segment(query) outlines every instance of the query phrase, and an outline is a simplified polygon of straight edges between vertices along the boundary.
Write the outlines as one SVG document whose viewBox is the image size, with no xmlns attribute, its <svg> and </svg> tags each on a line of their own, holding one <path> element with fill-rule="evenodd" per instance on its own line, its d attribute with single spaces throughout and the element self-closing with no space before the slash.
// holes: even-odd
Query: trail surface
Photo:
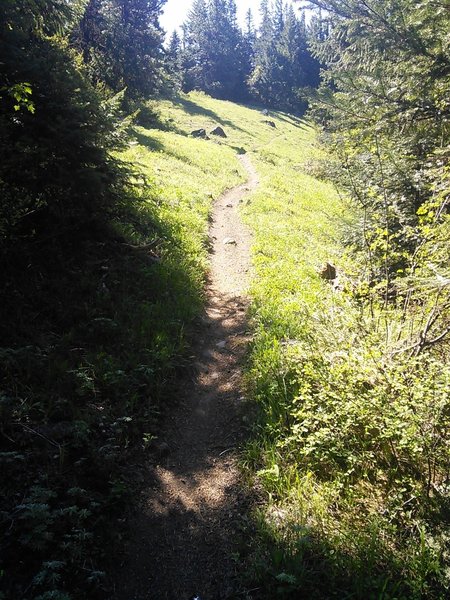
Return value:
<svg viewBox="0 0 450 600">
<path fill-rule="evenodd" d="M 249 281 L 251 236 L 239 219 L 238 207 L 243 196 L 258 185 L 257 175 L 248 157 L 239 156 L 249 175 L 248 182 L 224 193 L 215 204 L 210 231 L 211 253 L 211 267 L 205 311 L 194 332 L 191 376 L 180 383 L 180 403 L 167 426 L 160 455 L 151 466 L 150 479 L 152 487 L 146 490 L 132 524 L 133 535 L 115 596 L 117 600 L 187 600 L 197 594 L 204 600 L 220 600 L 234 597 L 238 590 L 235 564 L 231 556 L 241 535 L 242 521 L 248 502 L 241 485 L 236 453 L 237 447 L 244 434 L 241 361 L 249 338 L 246 320 L 247 300 L 245 294 Z"/>
</svg>

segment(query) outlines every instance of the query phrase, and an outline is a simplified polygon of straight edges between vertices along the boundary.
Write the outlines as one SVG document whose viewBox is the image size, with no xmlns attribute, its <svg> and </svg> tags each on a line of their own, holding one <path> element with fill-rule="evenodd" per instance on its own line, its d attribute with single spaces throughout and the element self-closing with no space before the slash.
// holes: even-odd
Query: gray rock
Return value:
<svg viewBox="0 0 450 600">
<path fill-rule="evenodd" d="M 206 139 L 207 137 L 206 130 L 204 129 L 199 129 L 191 132 L 192 137 Z"/>
<path fill-rule="evenodd" d="M 326 280 L 329 281 L 335 280 L 337 276 L 337 271 L 335 266 L 329 263 L 325 263 L 327 264 L 320 270 L 319 274 L 321 278 Z"/>
<path fill-rule="evenodd" d="M 227 138 L 227 136 L 225 132 L 222 127 L 218 126 L 213 130 L 211 131 L 211 135 L 215 135 L 223 138 Z"/>
<path fill-rule="evenodd" d="M 273 128 L 276 128 L 276 126 L 275 122 L 274 122 L 270 120 L 266 120 L 263 122 Z"/>
</svg>

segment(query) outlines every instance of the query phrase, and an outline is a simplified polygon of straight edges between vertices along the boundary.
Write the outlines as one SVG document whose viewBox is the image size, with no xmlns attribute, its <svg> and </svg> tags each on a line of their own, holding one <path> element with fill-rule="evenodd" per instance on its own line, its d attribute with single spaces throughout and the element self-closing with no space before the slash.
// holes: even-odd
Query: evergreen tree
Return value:
<svg viewBox="0 0 450 600">
<path fill-rule="evenodd" d="M 246 46 L 243 35 L 237 23 L 237 12 L 235 0 L 209 0 L 208 4 L 202 0 L 195 0 L 185 25 L 184 73 L 184 87 L 186 91 L 196 88 L 201 89 L 216 97 L 232 99 L 243 99 L 246 95 L 246 86 L 245 82 L 248 75 L 250 63 L 246 55 Z"/>
<path fill-rule="evenodd" d="M 234 100 L 247 100 L 253 97 L 268 105 L 296 111 L 304 110 L 305 103 L 299 99 L 299 89 L 309 86 L 317 86 L 319 79 L 319 62 L 311 55 L 308 45 L 308 36 L 315 35 L 315 31 L 308 34 L 303 12 L 299 20 L 292 7 L 279 0 L 261 0 L 261 23 L 259 33 L 255 30 L 252 13 L 248 12 L 244 32 L 238 26 L 236 0 L 195 0 L 182 29 L 183 33 L 181 59 L 183 78 L 183 90 L 200 89 L 216 97 Z"/>
<path fill-rule="evenodd" d="M 244 32 L 244 36 L 249 40 L 252 46 L 254 46 L 256 39 L 256 30 L 254 22 L 253 13 L 251 9 L 249 8 L 246 14 L 246 27 Z"/>
<path fill-rule="evenodd" d="M 180 90 L 182 86 L 182 42 L 180 36 L 176 30 L 174 30 L 171 36 L 167 52 L 167 69 L 176 90 Z"/>
<path fill-rule="evenodd" d="M 315 45 L 318 58 L 326 64 L 325 83 L 316 100 L 315 113 L 326 127 L 342 166 L 339 172 L 340 183 L 365 211 L 364 225 L 355 237 L 368 252 L 371 271 L 368 277 L 382 282 L 386 299 L 390 293 L 393 279 L 402 273 L 413 275 L 417 267 L 418 251 L 433 239 L 448 213 L 450 138 L 450 56 L 449 47 L 443 41 L 449 30 L 450 20 L 447 8 L 430 0 L 417 3 L 407 0 L 372 0 L 362 3 L 355 0 L 312 0 L 312 4 L 328 13 L 331 24 L 330 33 Z M 436 254 L 421 274 L 436 278 L 436 271 L 447 273 L 448 259 Z M 429 214 L 425 236 L 422 226 L 424 214 Z M 422 283 L 410 281 L 407 285 L 420 289 Z M 440 311 L 434 308 L 435 317 Z M 439 245 L 436 237 L 435 251 Z"/>
<path fill-rule="evenodd" d="M 273 20 L 268 0 L 262 0 L 260 5 L 261 23 L 260 30 L 255 45 L 255 66 L 250 78 L 249 83 L 252 94 L 264 103 L 270 105 L 273 96 L 272 89 L 275 49 L 275 41 Z"/>
<path fill-rule="evenodd" d="M 0 187 L 2 195 L 0 210 L 0 238 L 14 238 L 20 229 L 22 236 L 38 234 L 37 220 L 40 214 L 46 214 L 46 225 L 50 230 L 52 222 L 58 222 L 61 232 L 69 222 L 72 229 L 109 210 L 114 204 L 114 190 L 120 178 L 108 151 L 114 144 L 112 124 L 106 117 L 97 94 L 86 79 L 63 34 L 68 34 L 75 24 L 77 3 L 56 3 L 50 0 L 37 4 L 31 0 L 8 0 L 0 9 L 0 54 L 2 58 L 0 81 L 0 169 Z"/>
<path fill-rule="evenodd" d="M 285 23 L 285 16 L 286 8 L 284 0 L 274 0 L 273 7 L 273 32 L 275 36 L 281 35 L 283 31 Z"/>
<path fill-rule="evenodd" d="M 257 36 L 252 12 L 250 8 L 246 15 L 246 24 L 242 40 L 242 51 L 243 71 L 245 74 L 245 85 L 248 89 L 248 79 L 253 71 L 255 66 L 255 48 Z"/>
<path fill-rule="evenodd" d="M 318 63 L 312 59 L 308 46 L 304 14 L 299 21 L 292 6 L 288 8 L 282 1 L 278 0 L 271 6 L 267 0 L 263 0 L 261 4 L 261 14 L 262 20 L 259 35 L 255 44 L 255 52 L 254 67 L 249 83 L 254 96 L 267 105 L 294 111 L 303 111 L 306 105 L 299 97 L 299 90 L 305 87 L 317 84 L 318 70 Z"/>
<path fill-rule="evenodd" d="M 207 47 L 208 16 L 206 2 L 205 0 L 194 0 L 186 21 L 183 26 L 183 56 L 182 60 L 183 68 L 183 87 L 184 91 L 189 91 L 193 89 L 205 89 L 207 85 L 209 67 Z"/>
<path fill-rule="evenodd" d="M 166 0 L 89 0 L 86 10 L 75 37 L 75 42 L 82 51 L 94 82 L 103 82 L 114 92 L 118 92 L 126 88 L 128 97 L 134 98 L 154 96 L 162 86 L 163 76 L 163 32 L 159 24 L 160 11 Z"/>
</svg>

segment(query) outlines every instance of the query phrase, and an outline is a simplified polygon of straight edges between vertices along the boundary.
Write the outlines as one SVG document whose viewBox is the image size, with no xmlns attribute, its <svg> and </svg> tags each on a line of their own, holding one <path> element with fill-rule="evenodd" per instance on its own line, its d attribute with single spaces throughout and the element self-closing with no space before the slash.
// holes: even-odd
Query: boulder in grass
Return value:
<svg viewBox="0 0 450 600">
<path fill-rule="evenodd" d="M 218 136 L 223 138 L 227 138 L 227 136 L 225 132 L 222 127 L 218 126 L 218 127 L 211 131 L 211 135 L 213 135 Z"/>
<path fill-rule="evenodd" d="M 192 137 L 196 138 L 207 139 L 207 134 L 205 129 L 199 129 L 191 132 Z"/>
<path fill-rule="evenodd" d="M 326 263 L 320 271 L 319 274 L 321 278 L 331 282 L 337 278 L 337 270 L 335 266 L 329 263 Z"/>
<path fill-rule="evenodd" d="M 274 121 L 268 120 L 266 120 L 263 122 L 273 128 L 276 128 L 276 125 Z"/>
</svg>

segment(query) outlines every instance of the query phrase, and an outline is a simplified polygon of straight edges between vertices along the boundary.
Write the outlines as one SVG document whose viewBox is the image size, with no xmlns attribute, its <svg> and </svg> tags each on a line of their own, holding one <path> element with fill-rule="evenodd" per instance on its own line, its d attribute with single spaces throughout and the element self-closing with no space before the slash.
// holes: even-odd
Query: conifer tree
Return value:
<svg viewBox="0 0 450 600">
<path fill-rule="evenodd" d="M 286 8 L 284 0 L 274 0 L 273 7 L 273 33 L 280 36 L 284 28 L 285 20 L 285 14 Z"/>
<path fill-rule="evenodd" d="M 182 86 L 182 42 L 177 30 L 174 30 L 170 38 L 169 45 L 167 51 L 167 69 L 175 89 L 180 90 Z"/>
<path fill-rule="evenodd" d="M 0 184 L 2 199 L 0 210 L 0 238 L 13 238 L 17 234 L 16 227 L 21 227 L 23 236 L 38 232 L 36 221 L 41 213 L 46 215 L 46 228 L 51 229 L 51 222 L 58 222 L 62 231 L 64 223 L 70 223 L 73 230 L 114 206 L 114 190 L 119 188 L 119 177 L 107 149 L 113 147 L 112 124 L 106 117 L 97 94 L 76 62 L 65 38 L 75 24 L 76 3 L 58 3 L 44 0 L 38 4 L 31 0 L 9 0 L 0 9 L 0 53 L 2 60 L 0 83 Z M 12 95 L 6 91 L 12 87 Z"/>
<path fill-rule="evenodd" d="M 195 0 L 185 25 L 184 73 L 184 87 L 186 91 L 197 88 L 205 91 L 216 97 L 232 99 L 242 99 L 246 94 L 246 86 L 245 82 L 249 68 L 249 62 L 246 56 L 246 48 L 243 35 L 237 23 L 237 12 L 235 0 L 211 0 L 207 3 L 202 0 Z"/>
<path fill-rule="evenodd" d="M 305 103 L 299 99 L 299 90 L 303 88 L 316 83 L 318 68 L 314 69 L 317 63 L 312 61 L 308 48 L 304 14 L 299 21 L 291 5 L 289 8 L 280 0 L 271 5 L 267 0 L 263 0 L 261 4 L 261 13 L 262 21 L 259 35 L 255 44 L 255 65 L 249 83 L 254 96 L 267 105 L 295 111 L 305 110 Z"/>
<path fill-rule="evenodd" d="M 114 92 L 118 92 L 126 88 L 128 97 L 134 98 L 154 96 L 161 87 L 163 71 L 163 32 L 159 24 L 159 16 L 166 0 L 89 0 L 84 16 L 74 37 L 76 44 L 82 51 L 94 82 L 103 82 Z"/>
<path fill-rule="evenodd" d="M 243 33 L 242 47 L 243 65 L 243 69 L 246 76 L 246 82 L 245 80 L 246 89 L 248 86 L 248 79 L 253 71 L 255 66 L 255 48 L 257 36 L 253 16 L 252 10 L 248 9 L 246 16 L 246 20 L 245 29 Z"/>
<path fill-rule="evenodd" d="M 450 17 L 446 6 L 431 0 L 415 3 L 408 0 L 372 0 L 362 3 L 355 0 L 311 0 L 318 10 L 326 10 L 332 25 L 328 37 L 326 29 L 319 32 L 316 54 L 326 65 L 324 85 L 316 100 L 316 115 L 327 128 L 342 164 L 340 183 L 365 210 L 364 228 L 359 233 L 361 246 L 366 246 L 370 257 L 372 279 L 382 280 L 387 297 L 393 279 L 399 273 L 408 273 L 408 265 L 412 276 L 417 266 L 416 252 L 425 242 L 420 226 L 421 214 L 427 214 L 427 202 L 436 202 L 430 213 L 432 219 L 427 223 L 429 240 L 434 238 L 433 228 L 440 226 L 439 213 L 448 214 L 450 135 L 449 121 L 450 111 L 450 50 L 443 41 L 450 28 Z M 437 253 L 430 261 L 435 266 L 423 269 L 429 276 L 435 270 L 446 272 L 449 262 L 439 264 Z M 432 309 L 437 316 L 437 307 Z"/>
<path fill-rule="evenodd" d="M 260 6 L 261 24 L 258 36 L 255 45 L 255 65 L 254 70 L 249 80 L 250 89 L 253 95 L 264 103 L 271 105 L 274 62 L 275 49 L 274 36 L 274 28 L 272 16 L 268 0 L 262 0 Z"/>
<path fill-rule="evenodd" d="M 184 91 L 189 91 L 193 89 L 205 89 L 207 85 L 207 81 L 209 68 L 207 46 L 208 13 L 205 0 L 194 0 L 186 21 L 183 25 L 183 53 L 182 57 L 183 71 L 183 87 Z"/>
<path fill-rule="evenodd" d="M 318 83 L 319 64 L 311 56 L 308 46 L 304 14 L 299 20 L 292 7 L 287 6 L 283 0 L 260 0 L 261 24 L 259 32 L 255 31 L 251 10 L 247 15 L 246 27 L 243 32 L 238 28 L 236 0 L 195 0 L 183 29 L 183 87 L 185 91 L 200 89 L 217 97 L 235 100 L 248 100 L 251 96 L 268 105 L 298 111 L 304 108 L 304 103 L 299 100 L 298 89 Z"/>
</svg>

